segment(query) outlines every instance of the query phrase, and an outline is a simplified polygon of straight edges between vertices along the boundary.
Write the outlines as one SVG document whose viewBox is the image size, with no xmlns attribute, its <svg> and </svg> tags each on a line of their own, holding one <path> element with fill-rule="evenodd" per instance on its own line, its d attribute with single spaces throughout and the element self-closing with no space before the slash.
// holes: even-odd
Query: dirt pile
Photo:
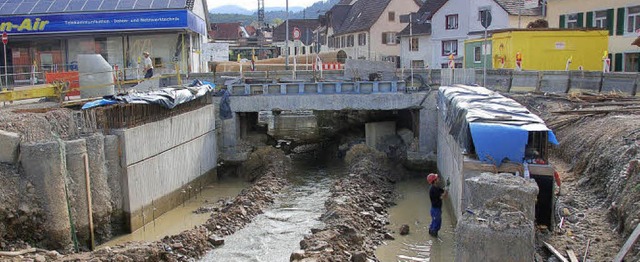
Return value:
<svg viewBox="0 0 640 262">
<path fill-rule="evenodd" d="M 367 258 L 375 260 L 374 251 L 376 246 L 380 245 L 387 232 L 384 227 L 388 222 L 387 208 L 392 204 L 394 179 L 390 171 L 385 165 L 384 155 L 361 144 L 353 147 L 347 154 L 345 158 L 350 167 L 351 174 L 335 182 L 331 189 L 331 196 L 325 203 L 327 210 L 321 218 L 327 225 L 321 229 L 312 229 L 312 235 L 306 237 L 300 242 L 301 250 L 292 254 L 292 259 L 302 261 L 366 261 Z"/>
<path fill-rule="evenodd" d="M 581 254 L 587 253 L 587 257 L 593 261 L 609 261 L 613 259 L 626 239 L 640 222 L 640 168 L 638 164 L 640 160 L 640 117 L 638 107 L 640 101 L 635 98 L 623 97 L 615 94 L 605 95 L 573 95 L 567 96 L 555 96 L 517 95 L 512 97 L 541 116 L 554 131 L 560 142 L 560 146 L 553 151 L 557 158 L 550 161 L 561 174 L 563 181 L 562 188 L 557 207 L 557 222 L 563 221 L 563 227 L 557 229 L 551 234 L 541 234 L 539 239 L 546 240 L 562 251 L 569 249 Z M 627 256 L 628 261 L 640 261 L 640 243 Z"/>
<path fill-rule="evenodd" d="M 173 236 L 168 236 L 159 241 L 149 243 L 145 242 L 132 242 L 114 247 L 103 248 L 90 253 L 84 253 L 65 255 L 39 250 L 19 256 L 5 257 L 0 256 L 0 260 L 6 260 L 22 261 L 26 259 L 46 258 L 46 260 L 65 261 L 189 261 L 200 258 L 208 251 L 224 243 L 222 237 L 233 233 L 242 228 L 274 201 L 275 197 L 283 187 L 287 186 L 284 176 L 288 169 L 289 164 L 287 159 L 281 151 L 271 148 L 260 148 L 249 157 L 254 160 L 258 166 L 262 166 L 262 173 L 251 187 L 242 191 L 238 196 L 231 200 L 222 202 L 208 209 L 212 211 L 210 218 L 205 224 Z M 264 154 L 270 157 L 259 156 Z"/>
</svg>

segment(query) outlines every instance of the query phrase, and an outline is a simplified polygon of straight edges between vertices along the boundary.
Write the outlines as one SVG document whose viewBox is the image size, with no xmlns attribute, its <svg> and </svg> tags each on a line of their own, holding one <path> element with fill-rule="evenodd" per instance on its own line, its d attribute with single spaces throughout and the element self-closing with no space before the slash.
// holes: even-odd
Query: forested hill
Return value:
<svg viewBox="0 0 640 262">
<path fill-rule="evenodd" d="M 292 7 L 289 14 L 289 19 L 300 19 L 304 18 L 311 19 L 316 18 L 328 10 L 341 0 L 328 0 L 326 1 L 319 1 L 304 9 L 297 11 L 291 11 L 296 9 Z M 248 25 L 257 20 L 257 12 L 255 11 L 250 15 L 246 15 L 247 11 L 240 8 L 238 12 L 233 14 L 227 13 L 210 13 L 210 23 L 242 22 L 244 25 Z M 278 10 L 271 8 L 267 8 L 265 11 L 265 22 L 272 24 L 279 22 L 284 21 L 286 14 L 283 7 L 282 10 Z M 232 10 L 228 5 L 224 10 Z"/>
</svg>

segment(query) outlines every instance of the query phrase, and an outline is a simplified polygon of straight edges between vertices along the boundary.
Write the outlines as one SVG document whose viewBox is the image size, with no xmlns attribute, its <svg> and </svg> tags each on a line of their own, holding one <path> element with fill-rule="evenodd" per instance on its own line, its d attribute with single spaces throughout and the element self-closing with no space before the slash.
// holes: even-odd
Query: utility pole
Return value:
<svg viewBox="0 0 640 262">
<path fill-rule="evenodd" d="M 288 70 L 289 68 L 289 9 L 288 0 L 286 0 L 286 11 L 285 20 L 286 18 L 285 25 L 286 29 L 285 44 L 285 70 Z"/>
</svg>

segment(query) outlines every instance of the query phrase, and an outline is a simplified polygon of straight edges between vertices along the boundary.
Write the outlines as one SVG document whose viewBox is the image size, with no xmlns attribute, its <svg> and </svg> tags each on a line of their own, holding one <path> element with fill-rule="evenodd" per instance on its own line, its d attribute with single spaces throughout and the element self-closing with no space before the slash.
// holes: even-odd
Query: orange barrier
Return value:
<svg viewBox="0 0 640 262">
<path fill-rule="evenodd" d="M 340 70 L 344 69 L 344 64 L 343 64 L 336 62 L 332 62 L 328 63 L 322 63 L 323 70 Z M 313 63 L 313 68 L 316 68 L 316 63 Z"/>
<path fill-rule="evenodd" d="M 70 71 L 62 72 L 51 72 L 45 73 L 45 79 L 46 83 L 51 83 L 55 81 L 69 82 L 69 91 L 67 92 L 67 96 L 80 96 L 79 83 L 79 71 Z"/>
</svg>

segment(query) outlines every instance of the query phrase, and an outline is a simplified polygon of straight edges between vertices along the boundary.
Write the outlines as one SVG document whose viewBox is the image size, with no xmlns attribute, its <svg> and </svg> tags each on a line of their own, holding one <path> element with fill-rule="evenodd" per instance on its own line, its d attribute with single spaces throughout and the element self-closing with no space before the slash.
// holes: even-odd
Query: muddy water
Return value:
<svg viewBox="0 0 640 262">
<path fill-rule="evenodd" d="M 396 184 L 396 191 L 400 196 L 396 202 L 397 204 L 389 209 L 389 218 L 391 224 L 387 226 L 393 233 L 395 240 L 388 240 L 376 250 L 376 256 L 379 260 L 384 262 L 397 261 L 431 261 L 429 262 L 453 261 L 454 255 L 453 247 L 454 243 L 454 230 L 452 222 L 451 207 L 446 205 L 443 207 L 442 227 L 439 233 L 439 239 L 434 238 L 428 234 L 428 230 L 431 219 L 430 216 L 430 202 L 428 194 L 428 187 L 424 178 L 416 178 L 403 181 Z M 399 235 L 399 230 L 402 224 L 408 224 L 410 227 L 410 234 L 403 236 Z"/>
<path fill-rule="evenodd" d="M 130 234 L 119 236 L 100 246 L 113 246 L 127 242 L 134 241 L 154 241 L 159 240 L 168 235 L 175 235 L 185 230 L 191 229 L 196 226 L 204 224 L 210 216 L 210 213 L 198 214 L 192 212 L 207 203 L 214 203 L 220 199 L 230 197 L 235 197 L 240 193 L 242 189 L 246 188 L 251 184 L 239 178 L 231 177 L 225 177 L 203 188 L 201 192 L 193 196 L 181 205 L 157 218 L 153 221 L 148 223 L 142 228 Z"/>
<path fill-rule="evenodd" d="M 282 194 L 277 198 L 273 206 L 268 209 L 262 214 L 256 217 L 253 222 L 235 233 L 225 238 L 225 244 L 209 253 L 202 261 L 223 261 L 227 262 L 240 261 L 289 261 L 290 254 L 294 251 L 300 249 L 299 242 L 310 233 L 310 228 L 320 228 L 324 225 L 319 219 L 320 215 L 325 212 L 324 203 L 330 195 L 329 189 L 337 175 L 343 175 L 346 170 L 342 165 L 332 163 L 328 166 L 321 166 L 299 162 L 295 164 L 293 173 L 289 178 L 293 186 L 283 190 Z"/>
</svg>

